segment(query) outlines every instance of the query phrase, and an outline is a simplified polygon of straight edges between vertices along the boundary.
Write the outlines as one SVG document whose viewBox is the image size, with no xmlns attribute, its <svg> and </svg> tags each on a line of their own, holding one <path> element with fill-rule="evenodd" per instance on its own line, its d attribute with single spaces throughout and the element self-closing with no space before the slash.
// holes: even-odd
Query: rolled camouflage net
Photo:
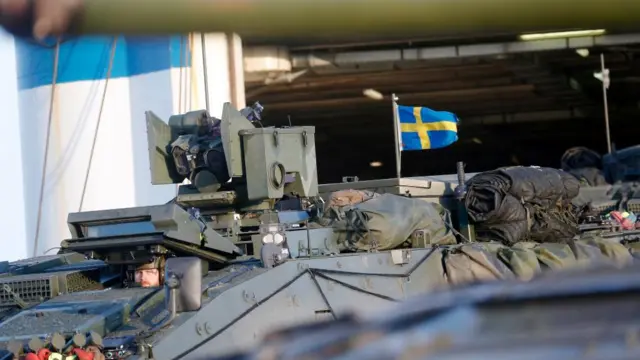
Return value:
<svg viewBox="0 0 640 360">
<path fill-rule="evenodd" d="M 470 219 L 476 224 L 477 238 L 481 241 L 499 241 L 507 245 L 511 245 L 521 241 L 528 240 L 539 242 L 563 242 L 572 238 L 578 233 L 576 220 L 570 200 L 578 195 L 580 184 L 574 177 L 563 171 L 551 168 L 529 167 L 510 167 L 475 175 L 467 184 L 467 192 L 465 203 Z"/>
</svg>

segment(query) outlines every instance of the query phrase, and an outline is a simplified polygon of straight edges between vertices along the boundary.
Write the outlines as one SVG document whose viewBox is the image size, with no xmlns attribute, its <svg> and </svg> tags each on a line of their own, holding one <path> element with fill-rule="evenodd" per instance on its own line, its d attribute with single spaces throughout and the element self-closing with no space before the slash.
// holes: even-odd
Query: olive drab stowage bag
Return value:
<svg viewBox="0 0 640 360">
<path fill-rule="evenodd" d="M 456 239 L 447 226 L 441 214 L 444 210 L 440 205 L 417 199 L 389 194 L 377 194 L 358 204 L 335 209 L 328 215 L 333 217 L 331 222 L 339 245 L 342 249 L 347 249 L 364 251 L 375 250 L 387 250 L 396 248 L 411 240 L 412 235 L 415 231 L 420 230 L 425 233 L 430 243 L 450 243 Z"/>
<path fill-rule="evenodd" d="M 518 279 L 523 280 L 529 280 L 541 271 L 541 267 L 535 253 L 529 249 L 523 248 L 517 245 L 512 247 L 502 247 L 496 250 L 496 254 L 500 260 L 504 262 L 513 272 Z"/>
<path fill-rule="evenodd" d="M 333 192 L 330 196 L 326 203 L 325 210 L 322 218 L 317 221 L 322 226 L 331 226 L 336 220 L 344 218 L 344 212 L 346 209 L 380 195 L 376 193 L 368 190 L 345 189 Z"/>
<path fill-rule="evenodd" d="M 332 193 L 327 203 L 327 208 L 341 208 L 345 206 L 354 205 L 358 204 L 378 196 L 380 195 L 376 193 L 368 190 L 362 190 L 348 189 L 337 191 Z"/>
<path fill-rule="evenodd" d="M 510 279 L 514 278 L 513 272 L 491 252 L 487 244 L 474 243 L 459 246 L 443 247 L 443 259 L 444 273 L 449 284 L 454 285 L 480 281 Z"/>
<path fill-rule="evenodd" d="M 604 256 L 616 265 L 620 267 L 628 265 L 633 262 L 632 250 L 619 242 L 617 240 L 604 238 L 598 235 L 584 234 L 580 241 L 581 243 L 597 247 Z"/>
<path fill-rule="evenodd" d="M 640 259 L 640 240 L 635 240 L 635 239 L 631 241 L 625 241 L 624 246 L 628 248 L 633 258 L 637 260 Z"/>
<path fill-rule="evenodd" d="M 487 243 L 478 243 L 441 247 L 443 272 L 449 284 L 453 285 L 479 281 L 508 279 L 514 277 L 520 280 L 529 280 L 541 272 L 549 272 L 588 267 L 600 264 L 609 264 L 620 267 L 630 264 L 633 260 L 632 254 L 634 250 L 632 244 L 623 245 L 617 241 L 594 235 L 587 235 L 569 244 L 551 243 L 521 242 L 509 247 L 497 242 Z"/>
</svg>

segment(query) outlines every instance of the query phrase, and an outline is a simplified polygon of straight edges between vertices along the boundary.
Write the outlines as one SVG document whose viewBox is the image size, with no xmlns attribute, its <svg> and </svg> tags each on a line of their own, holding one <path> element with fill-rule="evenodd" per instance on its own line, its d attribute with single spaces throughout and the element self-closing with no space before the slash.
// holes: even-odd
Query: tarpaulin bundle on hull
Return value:
<svg viewBox="0 0 640 360">
<path fill-rule="evenodd" d="M 464 202 L 470 218 L 476 224 L 477 238 L 483 241 L 500 241 L 508 246 L 524 240 L 531 240 L 537 242 L 561 242 L 570 239 L 578 233 L 577 224 L 570 200 L 578 195 L 580 184 L 575 177 L 563 171 L 551 168 L 523 167 L 518 166 L 500 169 L 479 174 L 467 182 L 467 194 Z"/>
<path fill-rule="evenodd" d="M 414 247 L 420 247 L 429 244 L 456 244 L 455 237 L 446 224 L 447 214 L 446 210 L 438 204 L 428 202 L 418 199 L 390 194 L 379 194 L 374 192 L 350 189 L 333 193 L 329 199 L 324 218 L 320 221 L 323 226 L 333 226 L 338 246 L 343 250 L 368 251 L 373 249 L 380 250 L 387 250 L 397 248 L 409 241 Z M 413 236 L 417 231 L 421 233 L 421 237 Z"/>
<path fill-rule="evenodd" d="M 455 285 L 478 281 L 514 279 L 529 280 L 535 275 L 545 270 L 556 270 L 587 267 L 598 263 L 609 263 L 618 266 L 624 266 L 633 262 L 635 252 L 630 243 L 623 246 L 620 242 L 593 235 L 586 235 L 579 240 L 566 243 L 547 243 L 521 242 L 512 246 L 506 246 L 497 242 L 485 243 L 475 243 L 453 246 L 442 246 L 434 255 L 442 257 L 443 272 L 448 284 Z"/>
</svg>

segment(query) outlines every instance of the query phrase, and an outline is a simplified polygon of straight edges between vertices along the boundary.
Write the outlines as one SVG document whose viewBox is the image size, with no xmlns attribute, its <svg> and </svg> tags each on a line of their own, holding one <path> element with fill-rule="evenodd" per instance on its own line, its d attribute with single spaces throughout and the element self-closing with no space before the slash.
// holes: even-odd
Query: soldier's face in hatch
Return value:
<svg viewBox="0 0 640 360">
<path fill-rule="evenodd" d="M 144 269 L 135 271 L 135 282 L 140 284 L 143 287 L 156 287 L 160 286 L 160 274 L 158 269 Z"/>
</svg>

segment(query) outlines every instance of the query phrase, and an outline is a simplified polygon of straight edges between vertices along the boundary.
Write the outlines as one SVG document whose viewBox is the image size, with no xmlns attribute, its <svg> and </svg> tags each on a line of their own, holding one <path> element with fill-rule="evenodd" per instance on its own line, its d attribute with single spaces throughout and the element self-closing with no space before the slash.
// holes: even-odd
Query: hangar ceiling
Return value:
<svg viewBox="0 0 640 360">
<path fill-rule="evenodd" d="M 547 40 L 540 42 L 496 42 L 495 38 L 483 43 L 429 43 L 413 42 L 298 47 L 289 49 L 293 68 L 285 79 L 246 83 L 247 104 L 259 100 L 265 107 L 266 124 L 315 125 L 320 178 L 321 182 L 339 181 L 341 176 L 356 175 L 365 178 L 389 177 L 395 175 L 391 94 L 396 93 L 401 105 L 423 105 L 438 110 L 452 111 L 461 118 L 459 142 L 448 149 L 403 153 L 403 175 L 412 176 L 454 172 L 456 159 L 467 161 L 469 172 L 514 164 L 557 166 L 563 151 L 570 146 L 583 145 L 606 151 L 601 82 L 592 75 L 600 69 L 600 54 L 604 53 L 612 80 L 609 96 L 613 140 L 620 146 L 632 145 L 640 133 L 626 124 L 639 116 L 640 52 L 640 36 L 620 35 L 593 38 Z M 362 94 L 367 88 L 383 94 L 383 99 L 373 99 Z M 383 162 L 382 168 L 370 168 L 371 161 Z M 583 46 L 590 51 L 577 53 Z"/>
</svg>

